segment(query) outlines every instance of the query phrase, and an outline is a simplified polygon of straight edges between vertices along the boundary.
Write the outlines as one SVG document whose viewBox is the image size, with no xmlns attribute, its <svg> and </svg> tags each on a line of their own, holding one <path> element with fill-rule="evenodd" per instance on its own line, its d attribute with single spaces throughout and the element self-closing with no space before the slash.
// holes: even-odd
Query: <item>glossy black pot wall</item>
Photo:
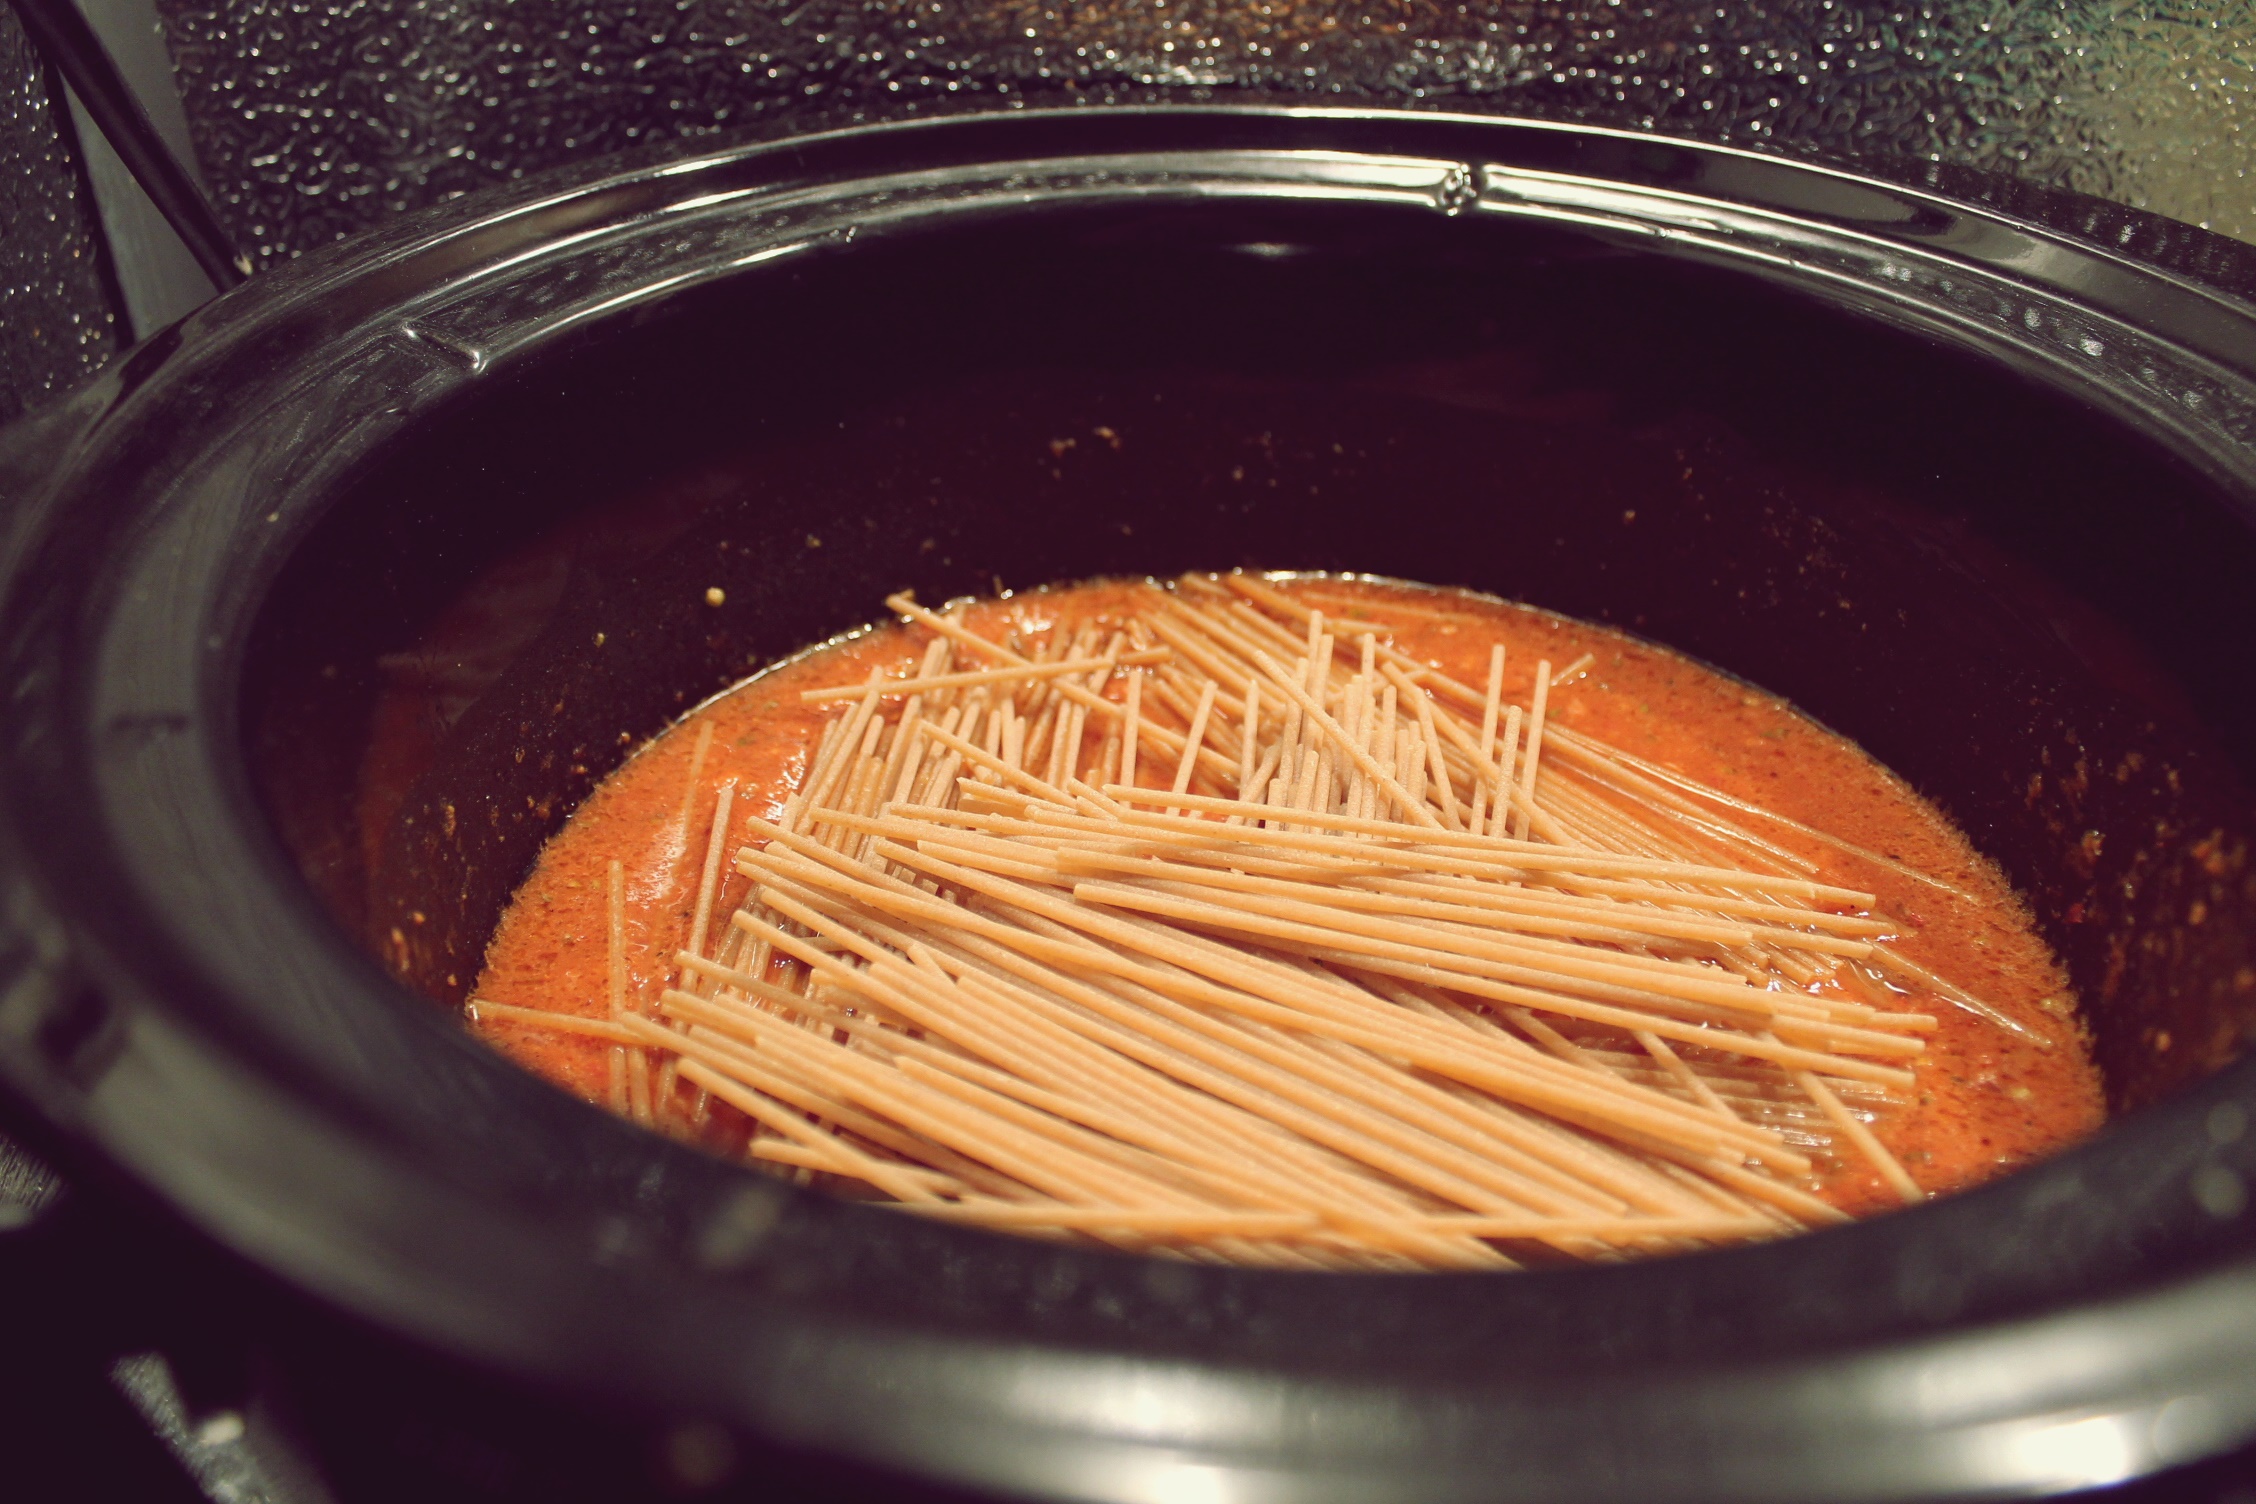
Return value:
<svg viewBox="0 0 2256 1504">
<path fill-rule="evenodd" d="M 855 1467 L 971 1488 L 1086 1498 L 1888 1498 L 2075 1487 L 2205 1454 L 2256 1433 L 2256 1243 L 2246 1213 L 2256 1075 L 2231 1061 L 2256 1018 L 2256 910 L 2247 883 L 2256 655 L 2242 605 L 2256 579 L 2256 310 L 2023 224 L 1833 173 L 1621 135 L 1426 117 L 1112 111 L 889 129 L 730 154 L 406 223 L 225 298 L 7 450 L 5 820 L 12 982 L 0 1016 L 0 1069 L 17 1097 L 228 1249 L 375 1332 L 515 1396 L 466 1426 L 542 1498 L 614 1493 L 642 1438 L 693 1421 L 734 1433 L 748 1491 L 784 1456 L 836 1489 Z M 1233 564 L 1367 570 L 1494 591 L 1645 632 L 1795 698 L 1941 801 L 2025 889 L 2085 997 L 2120 1122 L 2088 1146 L 1971 1195 L 1797 1242 L 1638 1266 L 1494 1277 L 1315 1277 L 1194 1268 L 988 1237 L 820 1200 L 633 1131 L 504 1066 L 449 1020 L 505 896 L 581 793 L 686 706 L 785 651 L 868 619 L 882 595 Z M 415 1399 L 306 1380 L 310 1415 Z"/>
</svg>

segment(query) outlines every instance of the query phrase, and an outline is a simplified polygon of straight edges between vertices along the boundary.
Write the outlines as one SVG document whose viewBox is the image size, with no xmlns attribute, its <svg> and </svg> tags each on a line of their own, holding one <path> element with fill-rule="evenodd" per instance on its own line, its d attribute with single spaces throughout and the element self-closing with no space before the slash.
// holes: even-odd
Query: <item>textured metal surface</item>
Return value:
<svg viewBox="0 0 2256 1504">
<path fill-rule="evenodd" d="M 398 210 L 556 164 L 642 144 L 983 104 L 1281 94 L 1321 103 L 1424 103 L 1638 127 L 1862 160 L 1930 161 L 2001 171 L 2256 239 L 2254 48 L 2249 0 L 2051 0 L 2008 7 L 1985 0 L 1782 0 L 1766 5 L 1293 0 L 1107 0 L 1069 7 L 1036 0 L 639 0 L 601 5 L 565 0 L 162 0 L 200 151 L 238 234 L 268 255 L 301 251 Z"/>
<path fill-rule="evenodd" d="M 132 338 L 138 340 L 179 319 L 214 295 L 214 284 L 86 112 L 75 92 L 71 99 L 73 124 L 86 166 Z M 79 0 L 78 8 L 117 67 L 122 81 L 149 119 L 162 146 L 195 177 L 194 154 L 172 64 L 153 0 Z"/>
<path fill-rule="evenodd" d="M 79 169 L 62 124 L 64 114 L 11 8 L 0 7 L 0 404 L 0 423 L 71 387 L 98 369 L 120 345 L 120 334 L 100 261 L 98 230 Z"/>
</svg>

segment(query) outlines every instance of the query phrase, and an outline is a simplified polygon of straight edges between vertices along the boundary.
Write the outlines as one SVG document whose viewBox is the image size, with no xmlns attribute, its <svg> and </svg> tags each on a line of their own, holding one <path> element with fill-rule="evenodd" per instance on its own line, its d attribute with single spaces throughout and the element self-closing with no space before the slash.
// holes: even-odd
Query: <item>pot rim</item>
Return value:
<svg viewBox="0 0 2256 1504">
<path fill-rule="evenodd" d="M 354 463 L 478 380 L 689 289 L 878 236 L 1070 203 L 1272 195 L 1559 224 L 1749 271 L 2073 390 L 2164 440 L 2247 506 L 2256 486 L 2256 306 L 2051 229 L 1833 167 L 1610 129 L 1420 111 L 1154 107 L 983 115 L 855 128 L 455 203 L 268 274 L 149 342 L 63 408 L 0 439 L 0 489 L 23 520 L 1 549 L 0 655 L 18 706 L 0 754 L 0 1082 L 225 1246 L 361 1318 L 487 1368 L 622 1401 L 638 1414 L 711 1415 L 783 1444 L 977 1486 L 1095 1499 L 1168 1498 L 1188 1484 L 1286 1497 L 1856 1498 L 2094 1485 L 2193 1458 L 2256 1435 L 2256 1388 L 2238 1372 L 2256 1339 L 2254 1239 L 2233 1215 L 2197 1238 L 2146 1236 L 2162 1276 L 1953 1311 L 1896 1338 L 1632 1375 L 1618 1368 L 1396 1367 L 1377 1382 L 1346 1355 L 1192 1360 L 1195 1349 L 1083 1317 L 973 1331 L 947 1316 L 847 1310 L 810 1294 L 777 1259 L 791 1232 L 858 1239 L 899 1233 L 891 1214 L 821 1202 L 569 1105 L 576 1144 L 616 1171 L 617 1195 L 562 1209 L 490 1191 L 472 1154 L 443 1155 L 322 1043 L 273 1029 L 276 1008 L 346 1031 L 390 1068 L 488 1076 L 497 1101 L 530 1103 L 532 1086 L 402 993 L 323 916 L 257 813 L 233 714 L 244 633 L 274 570 Z M 1938 1205 L 1795 1242 L 1844 1250 L 1843 1285 L 1969 1246 L 1989 1217 L 2037 1218 L 2085 1185 L 2159 1176 L 2191 1204 L 2202 1176 L 2256 1174 L 2256 1146 L 2220 1128 L 2256 1109 L 2256 1064 L 2245 1063 L 2055 1161 Z M 1409 1304 L 1485 1300 L 1464 1278 L 1190 1271 L 948 1228 L 917 1229 L 917 1246 L 1171 1309 L 1209 1300 L 1308 1309 L 1309 1281 L 1385 1281 Z M 1776 1249 L 1740 1249 L 1647 1265 L 1513 1276 L 1561 1299 L 1612 1299 L 1697 1267 L 1711 1282 L 1778 1278 Z M 690 1187 L 682 1226 L 638 1228 L 633 1189 L 649 1167 Z M 1592 1416 L 1672 1440 L 1666 1458 L 1593 1453 Z M 100 811 L 100 839 L 69 842 L 70 809 Z M 184 891 L 181 870 L 225 873 L 216 893 Z"/>
</svg>

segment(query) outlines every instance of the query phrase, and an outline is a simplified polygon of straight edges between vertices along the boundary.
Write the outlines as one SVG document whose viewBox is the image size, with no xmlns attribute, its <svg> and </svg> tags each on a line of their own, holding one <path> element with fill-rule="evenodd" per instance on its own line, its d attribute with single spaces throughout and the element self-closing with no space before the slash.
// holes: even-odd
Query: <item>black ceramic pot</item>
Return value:
<svg viewBox="0 0 2256 1504">
<path fill-rule="evenodd" d="M 164 1209 L 296 1312 L 278 1346 L 303 1422 L 338 1474 L 448 1497 L 617 1498 L 646 1487 L 855 1494 L 886 1486 L 1084 1499 L 1896 1499 L 2078 1488 L 2213 1453 L 2256 1434 L 2256 1067 L 2231 1065 L 2256 1017 L 2256 911 L 2247 870 L 2255 733 L 2256 310 L 2214 289 L 2027 223 L 1815 167 L 1621 134 L 1432 116 L 1106 110 L 878 129 L 745 150 L 444 210 L 269 274 L 140 350 L 102 384 L 6 439 L 0 762 L 0 1081 L 83 1176 Z M 2090 1144 L 1968 1195 L 1787 1243 L 1637 1265 L 1504 1276 L 1310 1276 L 1184 1266 L 994 1237 L 829 1201 L 639 1133 L 507 1067 L 452 1018 L 507 893 L 580 795 L 682 709 L 780 654 L 871 618 L 882 596 L 1238 564 L 1368 571 L 1492 591 L 1647 633 L 1793 698 L 1906 774 L 2012 874 L 2075 975 L 2120 1119 Z"/>
</svg>

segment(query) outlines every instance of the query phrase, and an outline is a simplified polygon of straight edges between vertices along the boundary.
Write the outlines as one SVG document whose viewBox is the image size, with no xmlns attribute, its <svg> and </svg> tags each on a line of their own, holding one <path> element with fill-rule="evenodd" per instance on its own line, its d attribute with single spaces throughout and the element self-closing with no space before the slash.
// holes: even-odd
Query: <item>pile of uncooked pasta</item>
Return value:
<svg viewBox="0 0 2256 1504">
<path fill-rule="evenodd" d="M 694 923 L 654 1017 L 624 1004 L 614 880 L 614 1068 L 623 1110 L 662 1129 L 684 1093 L 733 1105 L 755 1124 L 747 1153 L 935 1218 L 1205 1259 L 1307 1268 L 1492 1268 L 1770 1237 L 1843 1216 L 1812 1191 L 1814 1171 L 1862 1158 L 1908 1201 L 1921 1192 L 1869 1128 L 1908 1092 L 1933 1016 L 1900 1008 L 1908 992 L 1982 1006 L 1891 951 L 1871 894 L 1825 883 L 1782 836 L 1820 833 L 1546 720 L 1551 689 L 1588 668 L 1538 663 L 1525 705 L 1503 696 L 1504 649 L 1495 648 L 1485 686 L 1460 682 L 1391 648 L 1384 624 L 1327 617 L 1260 577 L 1233 573 L 1151 586 L 1128 615 L 1059 623 L 1036 644 L 996 642 L 901 595 L 887 603 L 929 637 L 913 675 L 808 694 L 838 707 L 795 795 L 775 822 L 732 818 L 733 787 L 720 790 Z M 713 899 L 725 860 L 753 886 L 720 924 Z"/>
</svg>

